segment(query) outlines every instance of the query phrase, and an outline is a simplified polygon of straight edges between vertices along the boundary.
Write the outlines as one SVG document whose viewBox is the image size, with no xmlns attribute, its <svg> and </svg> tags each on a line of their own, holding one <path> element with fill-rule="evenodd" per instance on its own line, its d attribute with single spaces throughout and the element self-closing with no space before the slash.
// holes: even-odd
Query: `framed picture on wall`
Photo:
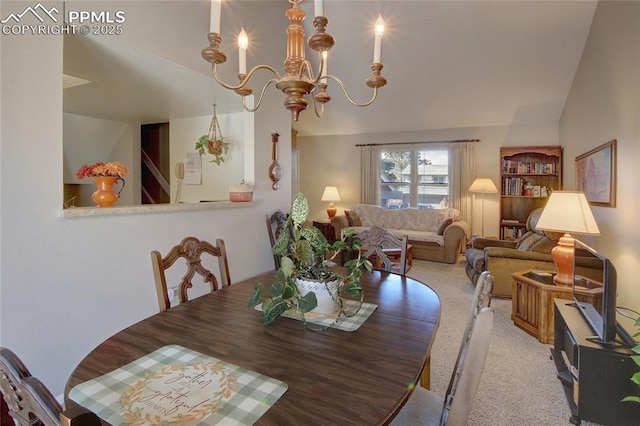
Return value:
<svg viewBox="0 0 640 426">
<path fill-rule="evenodd" d="M 584 192 L 589 203 L 594 206 L 615 207 L 616 205 L 616 139 L 595 148 L 590 151 L 575 158 L 576 185 L 578 190 Z"/>
</svg>

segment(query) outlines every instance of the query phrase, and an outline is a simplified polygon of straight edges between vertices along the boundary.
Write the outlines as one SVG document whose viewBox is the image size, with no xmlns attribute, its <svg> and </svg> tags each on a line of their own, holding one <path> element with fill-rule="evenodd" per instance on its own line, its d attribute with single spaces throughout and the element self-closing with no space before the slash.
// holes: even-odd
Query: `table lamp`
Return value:
<svg viewBox="0 0 640 426">
<path fill-rule="evenodd" d="M 481 236 L 484 236 L 484 203 L 485 193 L 498 193 L 498 190 L 495 185 L 491 178 L 476 178 L 472 184 L 467 191 L 474 193 L 482 193 L 482 205 L 481 228 Z"/>
<path fill-rule="evenodd" d="M 332 218 L 336 215 L 337 209 L 333 202 L 336 201 L 341 201 L 341 199 L 337 187 L 333 186 L 326 186 L 322 196 L 321 201 L 330 201 L 329 205 L 327 209 L 327 213 L 330 220 Z"/>
<path fill-rule="evenodd" d="M 570 233 L 588 235 L 601 235 L 585 195 L 583 192 L 560 191 L 554 191 L 549 198 L 537 223 L 536 229 L 547 231 L 565 233 L 559 240 L 558 245 L 552 249 L 552 257 L 557 269 L 557 274 L 554 278 L 554 282 L 558 285 L 573 285 L 574 273 L 573 269 L 575 252 L 574 247 L 575 241 Z"/>
</svg>

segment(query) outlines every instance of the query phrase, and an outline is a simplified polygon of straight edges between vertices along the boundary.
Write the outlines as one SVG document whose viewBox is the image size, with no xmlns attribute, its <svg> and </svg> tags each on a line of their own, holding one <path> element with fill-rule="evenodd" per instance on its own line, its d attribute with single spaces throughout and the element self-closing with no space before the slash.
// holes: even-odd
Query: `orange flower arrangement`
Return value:
<svg viewBox="0 0 640 426">
<path fill-rule="evenodd" d="M 89 165 L 83 165 L 78 171 L 76 175 L 77 179 L 82 179 L 86 177 L 97 176 L 109 176 L 116 177 L 120 178 L 124 176 L 128 173 L 128 168 L 121 163 L 117 162 L 99 162 Z"/>
</svg>

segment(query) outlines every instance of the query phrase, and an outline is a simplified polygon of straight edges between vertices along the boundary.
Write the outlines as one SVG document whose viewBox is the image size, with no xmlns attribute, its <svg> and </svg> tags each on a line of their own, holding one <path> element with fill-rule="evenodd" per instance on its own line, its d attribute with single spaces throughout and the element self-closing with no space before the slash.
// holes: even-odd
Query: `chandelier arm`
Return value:
<svg viewBox="0 0 640 426">
<path fill-rule="evenodd" d="M 314 110 L 315 114 L 318 118 L 322 118 L 322 117 L 324 113 L 324 103 L 320 102 L 317 102 L 314 96 L 310 96 L 312 100 L 314 106 Z M 318 104 L 320 104 L 320 111 L 318 111 Z"/>
<path fill-rule="evenodd" d="M 246 103 L 246 96 L 242 96 L 242 100 L 243 108 L 248 112 L 255 112 L 260 106 L 266 91 L 269 86 L 278 82 L 278 80 L 274 79 L 270 79 L 265 85 L 262 89 L 259 97 L 253 108 L 248 107 Z"/>
<path fill-rule="evenodd" d="M 314 79 L 312 67 L 310 61 L 305 59 L 300 65 L 298 73 L 298 79 L 302 80 L 304 78 L 303 74 L 306 68 L 307 76 L 308 74 L 308 79 L 315 84 L 319 81 L 322 70 L 322 67 Z"/>
<path fill-rule="evenodd" d="M 244 88 L 247 84 L 252 76 L 260 69 L 265 69 L 272 72 L 276 78 L 275 82 L 276 81 L 282 78 L 276 69 L 270 66 L 266 65 L 258 65 L 251 69 L 242 82 L 238 85 L 230 85 L 223 82 L 217 72 L 217 67 L 215 62 L 212 66 L 212 71 L 214 79 L 223 87 L 230 90 L 236 90 Z M 269 85 L 274 80 L 270 80 Z"/>
<path fill-rule="evenodd" d="M 359 103 L 353 100 L 348 91 L 345 85 L 338 77 L 331 75 L 325 75 L 323 78 L 331 79 L 337 82 L 342 89 L 345 96 L 349 101 L 349 102 L 355 106 L 361 107 L 365 107 L 370 105 L 376 100 L 378 88 L 374 86 L 372 97 L 367 101 L 363 103 Z"/>
</svg>

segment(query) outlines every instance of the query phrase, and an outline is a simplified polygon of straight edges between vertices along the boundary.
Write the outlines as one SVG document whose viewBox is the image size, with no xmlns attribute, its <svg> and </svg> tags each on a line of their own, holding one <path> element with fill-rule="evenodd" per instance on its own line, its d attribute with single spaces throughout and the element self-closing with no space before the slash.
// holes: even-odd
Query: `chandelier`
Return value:
<svg viewBox="0 0 640 426">
<path fill-rule="evenodd" d="M 381 74 L 383 66 L 380 60 L 381 54 L 382 35 L 384 31 L 384 22 L 379 15 L 375 25 L 374 59 L 371 66 L 372 74 L 365 81 L 367 86 L 373 89 L 372 97 L 367 101 L 360 103 L 353 100 L 340 78 L 327 73 L 327 53 L 335 43 L 334 38 L 325 31 L 328 21 L 324 14 L 322 0 L 315 0 L 314 34 L 310 36 L 307 42 L 310 48 L 319 53 L 319 69 L 314 75 L 311 64 L 305 57 L 305 48 L 304 44 L 305 32 L 301 24 L 307 14 L 298 7 L 301 0 L 288 0 L 291 6 L 285 13 L 290 22 L 287 31 L 287 57 L 284 63 L 285 74 L 281 75 L 276 69 L 268 65 L 259 65 L 246 72 L 246 52 L 248 45 L 248 37 L 243 28 L 238 38 L 239 54 L 239 85 L 231 85 L 223 82 L 218 74 L 217 65 L 226 62 L 227 54 L 219 48 L 223 38 L 220 32 L 221 0 L 211 0 L 211 19 L 208 37 L 210 45 L 202 50 L 202 57 L 212 64 L 213 77 L 222 87 L 234 91 L 241 96 L 244 109 L 249 112 L 254 112 L 259 108 L 268 86 L 274 85 L 286 95 L 284 106 L 291 112 L 294 121 L 298 121 L 299 114 L 307 108 L 310 98 L 317 116 L 322 118 L 325 104 L 331 100 L 331 96 L 327 93 L 327 80 L 333 80 L 340 86 L 350 103 L 359 107 L 364 107 L 373 103 L 377 96 L 378 89 L 386 85 L 387 81 Z M 247 84 L 252 76 L 260 69 L 269 70 L 274 75 L 264 86 L 257 101 L 252 108 L 246 104 L 246 97 L 254 92 Z"/>
</svg>

